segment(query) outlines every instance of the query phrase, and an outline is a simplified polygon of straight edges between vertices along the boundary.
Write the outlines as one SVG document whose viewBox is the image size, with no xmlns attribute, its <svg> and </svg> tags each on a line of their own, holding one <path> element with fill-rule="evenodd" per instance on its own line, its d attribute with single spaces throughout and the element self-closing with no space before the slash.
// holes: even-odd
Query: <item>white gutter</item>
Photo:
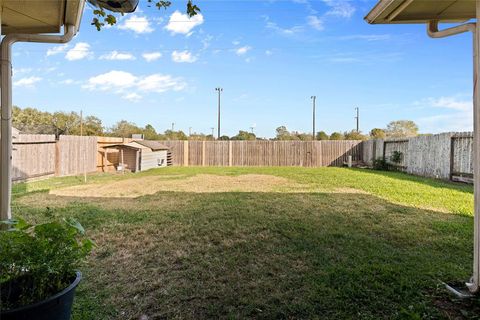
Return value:
<svg viewBox="0 0 480 320">
<path fill-rule="evenodd" d="M 480 1 L 476 0 L 476 23 L 468 23 L 445 29 L 445 30 L 438 30 L 438 21 L 429 21 L 427 31 L 428 35 L 433 38 L 442 38 L 466 32 L 472 32 L 473 36 L 473 65 L 474 69 L 473 76 L 473 110 L 474 132 L 474 159 L 473 163 L 474 189 L 474 249 L 473 274 L 470 280 L 466 285 L 471 293 L 475 293 L 479 292 L 480 284 L 480 162 L 480 88 L 477 84 L 479 79 L 480 69 L 480 64 L 479 60 L 480 56 Z M 461 293 L 456 294 L 460 297 Z M 450 286 L 446 289 L 452 289 Z"/>
<path fill-rule="evenodd" d="M 10 34 L 5 36 L 1 42 L 0 48 L 1 52 L 1 67 L 0 71 L 1 75 L 1 134 L 0 161 L 1 165 L 0 172 L 0 181 L 1 185 L 0 192 L 0 220 L 11 219 L 11 193 L 12 181 L 11 177 L 12 169 L 12 62 L 11 64 L 12 57 L 11 48 L 14 43 L 19 42 L 54 43 L 65 43 L 70 41 L 76 33 L 76 27 L 73 25 L 66 25 L 64 29 L 64 35 L 22 34 Z"/>
</svg>

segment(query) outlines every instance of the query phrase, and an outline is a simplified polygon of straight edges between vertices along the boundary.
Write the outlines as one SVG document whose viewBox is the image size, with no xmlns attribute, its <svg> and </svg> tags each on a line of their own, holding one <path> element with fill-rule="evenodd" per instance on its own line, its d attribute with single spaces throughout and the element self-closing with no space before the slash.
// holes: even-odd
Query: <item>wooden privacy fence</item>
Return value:
<svg viewBox="0 0 480 320">
<path fill-rule="evenodd" d="M 362 141 L 356 141 L 163 141 L 169 148 L 173 156 L 173 165 L 182 166 L 300 166 L 307 167 L 340 166 L 348 161 L 348 156 L 352 156 L 352 161 L 362 161 Z"/>
<path fill-rule="evenodd" d="M 61 136 L 57 142 L 54 135 L 39 135 L 21 134 L 13 138 L 13 145 L 12 156 L 13 166 L 12 177 L 13 181 L 22 181 L 34 178 L 53 176 L 62 176 L 80 174 L 84 172 L 94 172 L 96 168 L 97 137 Z"/>
<path fill-rule="evenodd" d="M 374 159 L 382 158 L 392 164 L 391 157 L 396 150 L 402 153 L 401 163 L 397 164 L 400 168 L 408 173 L 421 176 L 460 181 L 470 181 L 473 176 L 473 135 L 469 132 L 463 133 L 445 133 L 421 136 L 405 139 L 382 140 L 382 139 L 366 141 L 363 144 L 363 160 L 367 165 L 372 165 Z"/>
</svg>

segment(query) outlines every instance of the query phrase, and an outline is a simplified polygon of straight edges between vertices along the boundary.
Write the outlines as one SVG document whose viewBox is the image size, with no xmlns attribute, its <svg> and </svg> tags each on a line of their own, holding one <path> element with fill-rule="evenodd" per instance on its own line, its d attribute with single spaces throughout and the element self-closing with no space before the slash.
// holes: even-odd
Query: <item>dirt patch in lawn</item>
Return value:
<svg viewBox="0 0 480 320">
<path fill-rule="evenodd" d="M 203 193 L 226 192 L 280 192 L 293 189 L 297 190 L 302 189 L 302 185 L 295 183 L 288 179 L 269 175 L 251 174 L 235 176 L 226 176 L 203 174 L 194 176 L 184 179 L 178 179 L 166 180 L 160 176 L 153 176 L 103 183 L 81 185 L 52 190 L 51 189 L 50 194 L 61 196 L 76 197 L 110 197 L 135 198 L 140 196 L 151 195 L 163 191 Z"/>
</svg>

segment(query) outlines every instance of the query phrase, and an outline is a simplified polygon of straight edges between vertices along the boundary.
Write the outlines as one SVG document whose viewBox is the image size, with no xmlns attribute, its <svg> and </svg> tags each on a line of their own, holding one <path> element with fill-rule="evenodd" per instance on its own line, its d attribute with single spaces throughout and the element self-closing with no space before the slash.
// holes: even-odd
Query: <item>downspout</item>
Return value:
<svg viewBox="0 0 480 320">
<path fill-rule="evenodd" d="M 475 293 L 479 292 L 480 280 L 480 162 L 480 94 L 478 85 L 478 79 L 480 72 L 479 55 L 480 43 L 480 25 L 479 21 L 480 15 L 480 1 L 476 0 L 476 23 L 468 23 L 438 31 L 438 21 L 430 21 L 427 30 L 428 35 L 433 38 L 442 38 L 466 32 L 472 32 L 473 36 L 473 111 L 474 133 L 474 155 L 473 159 L 474 185 L 474 242 L 473 273 L 471 279 L 466 285 L 471 293 Z M 448 285 L 446 288 L 462 298 L 463 293 L 457 291 Z"/>
<path fill-rule="evenodd" d="M 11 48 L 14 43 L 19 42 L 54 43 L 67 43 L 72 39 L 76 32 L 75 26 L 71 25 L 66 25 L 64 29 L 64 35 L 58 35 L 22 34 L 10 34 L 5 36 L 1 42 L 0 48 L 1 52 L 1 67 L 0 71 L 1 75 L 1 130 L 0 164 L 1 162 L 0 177 L 1 186 L 0 195 L 0 220 L 11 219 L 11 193 L 12 181 L 11 177 L 12 169 L 12 62 L 12 52 Z"/>
</svg>

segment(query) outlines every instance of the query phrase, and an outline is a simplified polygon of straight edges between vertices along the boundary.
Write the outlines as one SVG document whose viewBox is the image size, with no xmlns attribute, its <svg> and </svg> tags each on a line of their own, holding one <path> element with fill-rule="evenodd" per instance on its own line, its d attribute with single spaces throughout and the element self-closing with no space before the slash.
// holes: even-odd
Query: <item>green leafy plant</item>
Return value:
<svg viewBox="0 0 480 320">
<path fill-rule="evenodd" d="M 391 155 L 390 159 L 392 162 L 397 164 L 401 163 L 401 162 L 403 158 L 403 153 L 399 151 L 393 151 L 392 155 Z"/>
<path fill-rule="evenodd" d="M 19 307 L 41 301 L 68 287 L 72 282 L 78 269 L 93 247 L 93 242 L 85 236 L 85 231 L 79 222 L 71 218 L 35 225 L 31 225 L 23 220 L 14 220 L 2 221 L 2 225 L 7 225 L 8 229 L 0 231 L 0 309 L 5 310 Z"/>
<path fill-rule="evenodd" d="M 376 170 L 388 171 L 390 168 L 390 166 L 387 161 L 383 158 L 378 158 L 373 160 L 373 168 Z"/>
<path fill-rule="evenodd" d="M 93 11 L 94 16 L 92 20 L 91 25 L 95 26 L 99 32 L 106 24 L 112 26 L 117 23 L 117 19 L 113 12 L 111 13 L 104 9 L 100 7 L 96 7 Z M 158 9 L 168 9 L 172 5 L 172 1 L 158 0 L 146 0 L 147 6 L 151 7 L 152 5 Z M 186 14 L 190 17 L 197 15 L 201 10 L 192 0 L 187 0 L 186 7 Z"/>
</svg>

